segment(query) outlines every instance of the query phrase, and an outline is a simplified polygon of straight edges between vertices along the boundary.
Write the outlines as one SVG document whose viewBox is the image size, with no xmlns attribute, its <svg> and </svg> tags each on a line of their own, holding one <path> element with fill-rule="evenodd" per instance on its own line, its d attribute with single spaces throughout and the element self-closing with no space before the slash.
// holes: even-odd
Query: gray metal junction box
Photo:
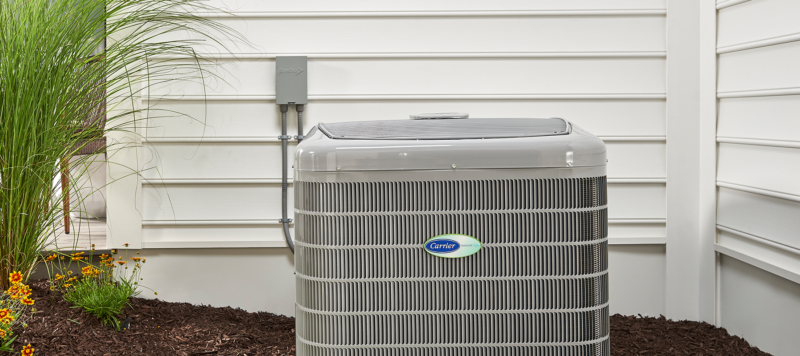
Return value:
<svg viewBox="0 0 800 356">
<path fill-rule="evenodd" d="M 317 125 L 297 147 L 294 173 L 297 288 L 297 355 L 487 355 L 610 355 L 609 339 L 606 150 L 603 141 L 563 119 L 442 119 L 350 122 Z"/>
</svg>

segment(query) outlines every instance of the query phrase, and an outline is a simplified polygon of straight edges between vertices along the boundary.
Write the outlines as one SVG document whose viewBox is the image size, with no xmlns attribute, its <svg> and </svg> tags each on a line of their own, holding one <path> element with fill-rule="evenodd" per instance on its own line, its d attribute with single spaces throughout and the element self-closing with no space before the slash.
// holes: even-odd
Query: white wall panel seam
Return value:
<svg viewBox="0 0 800 356">
<path fill-rule="evenodd" d="M 169 184 L 277 184 L 281 183 L 281 179 L 208 179 L 204 178 L 186 179 L 162 178 L 164 179 L 154 178 L 148 179 L 144 178 L 142 184 L 154 185 Z M 643 184 L 666 183 L 666 178 L 607 178 L 607 184 Z M 288 181 L 289 184 L 293 184 L 291 177 Z"/>
<path fill-rule="evenodd" d="M 622 9 L 616 10 L 594 9 L 583 9 L 579 10 L 546 10 L 484 11 L 312 11 L 280 12 L 242 11 L 196 13 L 197 16 L 209 18 L 347 18 L 370 17 L 499 17 L 560 16 L 661 16 L 666 15 L 666 10 L 656 9 Z"/>
<path fill-rule="evenodd" d="M 725 143 L 742 144 L 749 145 L 768 146 L 772 147 L 793 148 L 800 148 L 800 141 L 773 140 L 765 139 L 739 138 L 741 137 L 728 137 L 720 136 L 715 140 L 720 143 Z"/>
<path fill-rule="evenodd" d="M 322 53 L 239 53 L 213 54 L 200 53 L 198 58 L 203 59 L 223 60 L 228 59 L 244 59 L 251 60 L 258 59 L 273 60 L 278 56 L 306 56 L 309 60 L 320 59 L 421 59 L 434 58 L 438 59 L 459 58 L 666 58 L 666 51 L 606 51 L 602 52 L 417 52 L 353 53 L 336 52 Z M 153 59 L 195 59 L 191 57 L 179 55 L 152 56 Z"/>
<path fill-rule="evenodd" d="M 637 224 L 660 223 L 666 223 L 666 219 L 627 219 L 613 218 L 609 218 L 609 224 Z"/>
<path fill-rule="evenodd" d="M 157 178 L 149 178 L 151 179 L 144 178 L 142 184 L 154 185 L 171 184 L 247 184 L 281 184 L 282 180 L 277 178 L 269 179 L 239 179 L 235 178 L 231 179 L 197 178 L 191 179 Z M 288 184 L 293 184 L 293 178 L 288 178 Z"/>
<path fill-rule="evenodd" d="M 195 137 L 185 136 L 183 137 L 148 137 L 144 139 L 143 143 L 229 143 L 280 143 L 280 139 L 268 136 L 258 137 L 247 137 L 239 136 L 221 137 L 217 136 L 201 137 Z M 666 136 L 598 136 L 601 140 L 609 142 L 666 142 Z M 290 144 L 295 143 L 297 141 L 290 141 Z"/>
<path fill-rule="evenodd" d="M 142 220 L 142 225 L 149 226 L 176 226 L 199 225 L 283 225 L 279 221 L 280 219 L 243 220 L 227 219 L 222 219 L 220 220 Z"/>
<path fill-rule="evenodd" d="M 747 2 L 752 0 L 721 0 L 716 4 L 716 9 L 719 10 L 736 5 Z"/>
<path fill-rule="evenodd" d="M 775 265 L 744 252 L 719 244 L 715 244 L 715 250 L 720 253 L 736 259 L 791 281 L 800 284 L 800 274 L 794 272 Z"/>
<path fill-rule="evenodd" d="M 666 237 L 609 237 L 608 241 L 608 245 L 662 245 L 666 244 Z"/>
<path fill-rule="evenodd" d="M 800 32 L 791 34 L 764 39 L 721 47 L 717 49 L 717 54 L 722 54 L 752 49 L 774 45 L 800 41 Z"/>
<path fill-rule="evenodd" d="M 718 224 L 717 227 L 720 230 L 743 238 L 773 247 L 793 254 L 800 255 L 800 249 L 799 249 L 780 243 L 761 236 L 754 235 Z"/>
<path fill-rule="evenodd" d="M 753 90 L 734 91 L 718 92 L 717 97 L 721 99 L 728 98 L 742 98 L 753 97 L 776 96 L 781 96 L 796 95 L 800 94 L 800 87 L 790 87 L 786 88 L 765 89 Z"/>
<path fill-rule="evenodd" d="M 597 100 L 619 99 L 628 100 L 635 100 L 666 99 L 666 93 L 624 93 L 602 94 L 585 93 L 581 94 L 417 94 L 399 95 L 377 94 L 309 94 L 308 98 L 310 102 L 315 101 L 359 101 L 382 100 L 572 100 L 576 99 Z M 141 97 L 143 101 L 175 100 L 180 101 L 190 100 L 195 101 L 275 101 L 275 95 L 251 95 L 229 94 L 227 95 L 157 95 Z"/>
<path fill-rule="evenodd" d="M 726 188 L 762 195 L 781 199 L 793 201 L 800 202 L 800 196 L 796 195 L 779 192 L 760 188 L 753 187 L 737 184 L 721 181 L 717 181 L 716 186 Z"/>
<path fill-rule="evenodd" d="M 607 52 L 437 52 L 410 52 L 364 53 L 244 53 L 227 53 L 223 54 L 201 53 L 200 60 L 209 59 L 259 59 L 272 60 L 279 56 L 307 56 L 308 60 L 321 59 L 391 59 L 414 58 L 440 58 L 444 59 L 451 58 L 643 58 L 667 58 L 667 51 L 609 51 Z M 194 57 L 176 55 L 164 56 L 153 56 L 152 59 L 193 59 Z"/>
</svg>

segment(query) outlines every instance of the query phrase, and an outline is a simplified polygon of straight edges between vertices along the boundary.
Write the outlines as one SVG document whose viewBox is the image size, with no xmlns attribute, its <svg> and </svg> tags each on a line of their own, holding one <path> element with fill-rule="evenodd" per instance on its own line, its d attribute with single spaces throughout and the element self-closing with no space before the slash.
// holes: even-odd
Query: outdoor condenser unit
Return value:
<svg viewBox="0 0 800 356">
<path fill-rule="evenodd" d="M 297 148 L 294 174 L 296 247 L 296 330 L 298 355 L 414 355 L 609 355 L 609 329 L 607 247 L 606 152 L 603 141 L 560 118 L 546 119 L 453 119 L 370 121 L 318 124 Z"/>
</svg>

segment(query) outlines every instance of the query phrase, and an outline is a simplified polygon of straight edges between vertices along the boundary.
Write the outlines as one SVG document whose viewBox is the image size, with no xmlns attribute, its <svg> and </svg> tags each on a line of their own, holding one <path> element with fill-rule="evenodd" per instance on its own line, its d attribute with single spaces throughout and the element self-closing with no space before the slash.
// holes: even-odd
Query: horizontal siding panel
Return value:
<svg viewBox="0 0 800 356">
<path fill-rule="evenodd" d="M 800 2 L 793 0 L 759 0 L 757 1 L 750 1 L 720 10 L 718 18 L 718 47 L 722 47 L 787 35 L 791 34 L 800 33 L 800 21 L 797 21 L 797 16 L 800 12 Z"/>
<path fill-rule="evenodd" d="M 148 162 L 142 175 L 146 178 L 152 179 L 156 182 L 160 179 L 237 179 L 270 178 L 281 178 L 282 159 L 280 141 L 264 143 L 168 143 L 149 144 L 144 151 Z M 294 156 L 294 145 L 290 145 L 289 154 L 291 160 Z M 293 171 L 289 168 L 289 177 Z"/>
<path fill-rule="evenodd" d="M 474 118 L 499 117 L 562 117 L 597 135 L 604 136 L 665 136 L 665 100 L 559 100 L 555 101 L 539 100 L 485 100 L 479 101 L 457 100 L 428 100 L 423 101 L 330 101 L 316 102 L 307 106 L 304 126 L 306 130 L 321 122 L 329 122 L 405 119 L 411 114 L 429 112 L 465 112 Z M 280 134 L 280 114 L 274 102 L 253 101 L 162 101 L 155 104 L 154 108 L 165 111 L 155 113 L 148 128 L 148 135 L 152 137 L 198 137 L 204 135 L 208 137 L 250 137 L 254 136 L 275 137 Z M 289 132 L 296 132 L 296 113 L 289 112 Z M 191 116 L 186 118 L 169 114 L 165 110 L 172 110 Z"/>
<path fill-rule="evenodd" d="M 717 223 L 726 227 L 797 248 L 800 248 L 800 218 L 800 203 L 772 197 L 725 188 L 719 188 L 718 195 L 718 210 Z"/>
<path fill-rule="evenodd" d="M 248 220 L 279 219 L 281 215 L 281 184 L 240 184 L 238 185 L 170 185 L 166 187 L 150 185 L 143 186 L 143 220 Z M 289 212 L 293 211 L 293 199 L 289 199 Z M 289 187 L 289 193 L 291 197 L 293 189 Z"/>
<path fill-rule="evenodd" d="M 142 239 L 143 243 L 178 243 L 201 242 L 208 243 L 222 241 L 255 242 L 284 242 L 283 231 L 282 226 L 277 224 L 272 225 L 250 226 L 144 226 L 142 230 Z"/>
<path fill-rule="evenodd" d="M 617 9 L 666 9 L 665 0 L 561 0 L 557 1 L 547 0 L 497 0 L 489 2 L 479 1 L 447 0 L 415 0 L 393 1 L 355 0 L 333 2 L 329 0 L 305 0 L 301 2 L 290 0 L 267 1 L 221 0 L 209 0 L 208 5 L 218 7 L 223 7 L 233 11 L 427 11 L 454 10 L 468 11 L 485 10 L 567 10 L 602 9 L 610 10 Z"/>
<path fill-rule="evenodd" d="M 800 196 L 800 149 L 752 145 L 732 144 L 723 143 L 719 145 L 718 180 L 725 182 Z"/>
<path fill-rule="evenodd" d="M 612 220 L 609 224 L 608 232 L 609 238 L 665 238 L 666 234 L 666 224 L 660 223 L 627 224 L 615 224 Z"/>
<path fill-rule="evenodd" d="M 608 161 L 608 177 L 613 178 L 666 178 L 666 144 L 662 142 L 606 142 Z"/>
<path fill-rule="evenodd" d="M 577 94 L 596 93 L 665 93 L 665 60 L 657 58 L 597 58 L 563 59 L 380 59 L 359 60 L 345 59 L 338 60 L 332 59 L 310 60 L 308 64 L 308 89 L 310 95 L 323 94 L 505 94 L 551 94 L 568 93 Z M 205 94 L 226 95 L 274 95 L 275 60 L 244 60 L 239 62 L 222 65 L 218 70 L 222 79 L 206 78 L 210 88 L 204 92 L 201 84 L 183 81 L 167 86 L 154 86 L 153 95 L 201 95 Z"/>
<path fill-rule="evenodd" d="M 551 16 L 411 17 L 342 17 L 219 18 L 219 22 L 238 31 L 247 37 L 251 45 L 228 43 L 228 51 L 246 53 L 359 53 L 410 52 L 414 53 L 437 52 L 522 52 L 665 51 L 665 17 L 656 15 L 641 16 Z M 219 46 L 208 41 L 198 48 L 199 52 L 220 53 Z M 292 35 L 272 35 L 288 33 Z"/>
<path fill-rule="evenodd" d="M 613 184 L 608 186 L 609 218 L 614 219 L 660 219 L 666 217 L 666 184 Z"/>
<path fill-rule="evenodd" d="M 722 137 L 731 137 L 757 139 L 792 141 L 800 141 L 800 95 L 742 98 L 721 99 L 719 105 L 718 135 Z"/>
<path fill-rule="evenodd" d="M 718 91 L 723 92 L 788 88 L 800 87 L 800 70 L 796 69 L 800 61 L 800 41 L 783 44 L 723 54 L 719 56 L 718 81 Z"/>
<path fill-rule="evenodd" d="M 281 213 L 280 199 L 281 191 L 280 184 L 196 185 L 170 185 L 166 187 L 145 185 L 143 189 L 143 221 L 159 220 L 163 221 L 176 220 L 245 220 L 278 219 Z M 616 184 L 609 186 L 609 217 L 615 219 L 665 218 L 665 184 Z M 293 212 L 293 202 L 290 198 L 289 209 Z M 292 188 L 288 191 L 292 194 Z"/>
<path fill-rule="evenodd" d="M 791 272 L 796 276 L 800 275 L 800 250 L 795 250 L 791 248 L 787 248 L 782 245 L 776 245 L 781 247 L 777 248 L 775 244 L 752 235 L 750 239 L 720 229 L 717 244 L 723 247 L 743 254 L 758 261 L 763 262 L 782 270 Z"/>
<path fill-rule="evenodd" d="M 280 142 L 270 143 L 218 143 L 214 142 L 198 143 L 164 143 L 148 144 L 148 162 L 142 175 L 146 178 L 152 179 L 157 183 L 159 179 L 234 179 L 281 178 L 281 151 Z M 612 178 L 665 178 L 665 144 L 660 142 L 609 142 L 607 145 L 609 161 L 608 168 L 608 176 Z M 293 146 L 291 146 L 290 157 L 293 157 Z"/>
</svg>

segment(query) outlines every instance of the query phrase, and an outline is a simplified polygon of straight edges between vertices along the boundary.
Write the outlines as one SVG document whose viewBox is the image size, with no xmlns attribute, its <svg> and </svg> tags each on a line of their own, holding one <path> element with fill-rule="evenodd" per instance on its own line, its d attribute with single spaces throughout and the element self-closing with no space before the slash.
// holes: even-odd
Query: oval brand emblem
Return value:
<svg viewBox="0 0 800 356">
<path fill-rule="evenodd" d="M 451 253 L 456 251 L 462 246 L 456 241 L 448 239 L 439 239 L 426 242 L 425 247 L 429 252 L 442 253 Z"/>
<path fill-rule="evenodd" d="M 454 258 L 465 257 L 473 254 L 479 251 L 481 247 L 481 243 L 476 239 L 470 236 L 455 234 L 447 234 L 434 237 L 425 242 L 424 247 L 427 252 L 437 257 Z"/>
</svg>

